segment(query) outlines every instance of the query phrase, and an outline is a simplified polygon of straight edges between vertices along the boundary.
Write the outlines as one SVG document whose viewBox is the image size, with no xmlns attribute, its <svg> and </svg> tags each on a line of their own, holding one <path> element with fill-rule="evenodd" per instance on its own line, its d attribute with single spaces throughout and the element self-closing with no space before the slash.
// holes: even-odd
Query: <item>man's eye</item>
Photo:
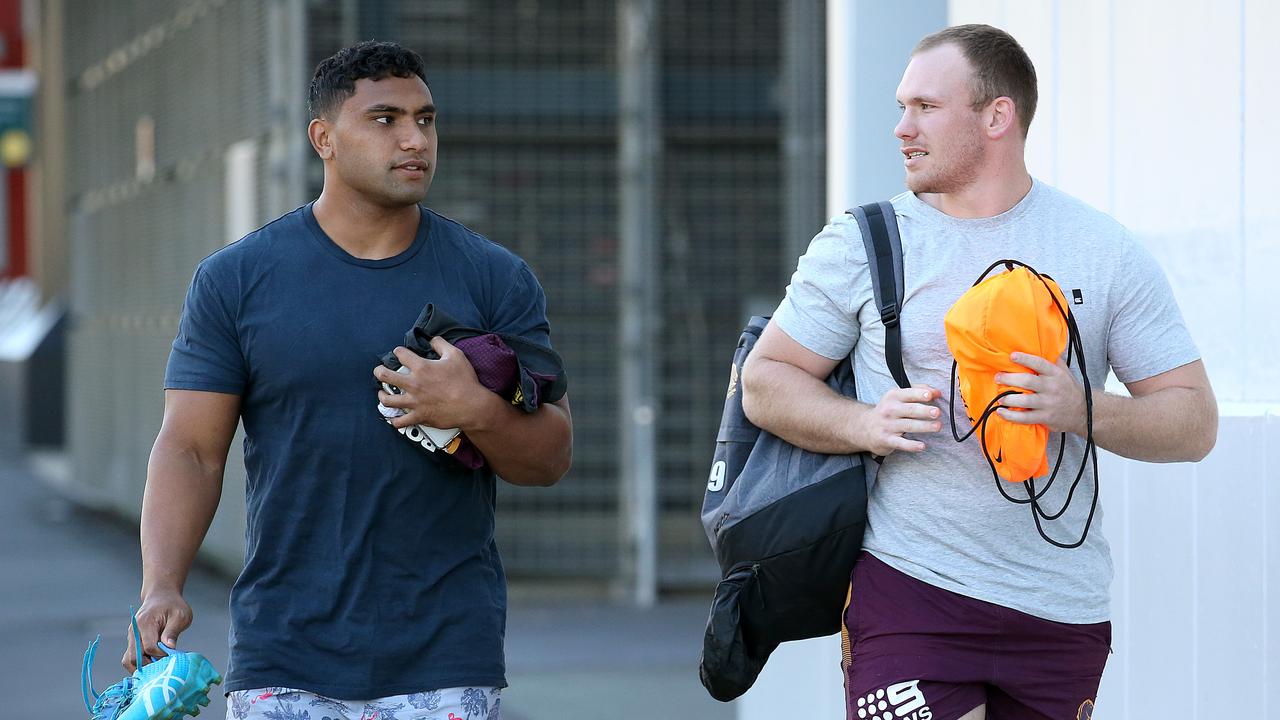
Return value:
<svg viewBox="0 0 1280 720">
<path fill-rule="evenodd" d="M 375 117 L 375 121 L 383 124 L 388 125 L 392 123 L 392 118 L 388 116 Z"/>
<path fill-rule="evenodd" d="M 926 103 L 922 103 L 920 107 L 921 107 L 921 109 L 926 111 L 929 110 L 933 109 L 935 106 Z"/>
<path fill-rule="evenodd" d="M 428 117 L 418 118 L 418 124 L 424 126 L 428 126 L 434 124 L 434 118 Z"/>
</svg>

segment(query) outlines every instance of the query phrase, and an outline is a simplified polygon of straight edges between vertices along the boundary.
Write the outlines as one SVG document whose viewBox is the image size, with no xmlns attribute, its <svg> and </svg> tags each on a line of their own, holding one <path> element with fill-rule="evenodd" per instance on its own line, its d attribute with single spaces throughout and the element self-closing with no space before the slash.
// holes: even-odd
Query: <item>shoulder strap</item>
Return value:
<svg viewBox="0 0 1280 720">
<path fill-rule="evenodd" d="M 888 370 L 901 388 L 911 387 L 902 363 L 902 352 L 899 317 L 904 295 L 902 252 L 895 211 L 888 201 L 863 205 L 848 211 L 858 222 L 866 250 L 873 287 L 874 298 L 885 330 L 885 357 Z"/>
</svg>

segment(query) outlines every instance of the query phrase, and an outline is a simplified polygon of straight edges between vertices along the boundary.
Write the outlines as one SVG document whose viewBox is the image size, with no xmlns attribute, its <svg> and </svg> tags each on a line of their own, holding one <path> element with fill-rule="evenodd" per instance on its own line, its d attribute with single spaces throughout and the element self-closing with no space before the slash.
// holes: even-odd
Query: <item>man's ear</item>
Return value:
<svg viewBox="0 0 1280 720">
<path fill-rule="evenodd" d="M 990 102 L 985 112 L 984 123 L 987 135 L 992 139 L 999 139 L 1019 127 L 1015 105 L 1010 97 L 1002 96 Z"/>
<path fill-rule="evenodd" d="M 331 160 L 334 154 L 333 139 L 329 122 L 321 118 L 311 119 L 307 132 L 309 140 L 313 148 L 322 160 Z"/>
</svg>

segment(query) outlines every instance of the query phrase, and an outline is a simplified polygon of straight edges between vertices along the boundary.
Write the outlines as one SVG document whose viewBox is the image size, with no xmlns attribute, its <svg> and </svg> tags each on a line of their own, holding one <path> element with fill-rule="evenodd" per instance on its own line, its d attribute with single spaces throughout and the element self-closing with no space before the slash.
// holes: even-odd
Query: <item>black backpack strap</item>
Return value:
<svg viewBox="0 0 1280 720">
<path fill-rule="evenodd" d="M 865 247 L 873 286 L 874 297 L 885 331 L 885 356 L 887 367 L 900 388 L 910 388 L 910 383 L 903 366 L 899 316 L 904 297 L 903 267 L 901 242 L 893 207 L 888 201 L 863 205 L 848 211 L 858 222 Z"/>
</svg>

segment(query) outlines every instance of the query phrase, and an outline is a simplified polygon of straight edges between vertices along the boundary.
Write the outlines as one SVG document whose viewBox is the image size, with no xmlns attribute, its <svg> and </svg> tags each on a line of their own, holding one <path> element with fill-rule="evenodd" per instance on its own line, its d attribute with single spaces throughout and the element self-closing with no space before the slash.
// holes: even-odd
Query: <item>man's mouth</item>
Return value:
<svg viewBox="0 0 1280 720">
<path fill-rule="evenodd" d="M 909 151 L 902 151 L 907 159 L 913 159 L 926 156 L 928 153 L 924 151 L 920 150 L 913 150 Z"/>
<path fill-rule="evenodd" d="M 395 166 L 395 169 L 420 172 L 425 172 L 427 168 L 426 163 L 421 161 L 408 161 Z"/>
</svg>

